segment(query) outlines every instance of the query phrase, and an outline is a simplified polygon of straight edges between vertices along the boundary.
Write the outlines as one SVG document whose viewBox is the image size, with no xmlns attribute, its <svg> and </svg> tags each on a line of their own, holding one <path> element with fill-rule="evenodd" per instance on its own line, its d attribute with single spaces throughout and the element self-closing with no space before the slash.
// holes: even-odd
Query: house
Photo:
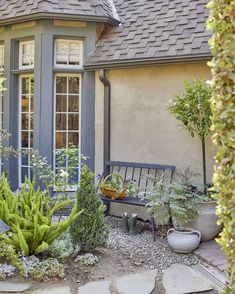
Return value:
<svg viewBox="0 0 235 294">
<path fill-rule="evenodd" d="M 198 138 L 193 138 L 178 126 L 176 121 L 166 109 L 168 101 L 183 88 L 183 81 L 195 77 L 210 79 L 210 69 L 206 66 L 211 57 L 208 43 L 211 33 L 206 30 L 205 24 L 208 17 L 207 0 L 194 1 L 190 0 L 71 0 L 0 0 L 0 69 L 7 80 L 5 85 L 8 90 L 0 98 L 4 101 L 1 116 L 3 127 L 11 133 L 11 146 L 25 150 L 34 148 L 39 150 L 41 155 L 47 157 L 50 163 L 54 165 L 53 150 L 66 147 L 71 143 L 81 148 L 83 154 L 89 156 L 87 162 L 92 169 L 100 174 L 107 159 L 138 162 L 171 164 L 181 168 L 189 166 L 196 172 L 201 172 L 201 146 Z M 29 158 L 25 157 L 20 159 L 12 159 L 4 164 L 4 168 L 8 170 L 11 183 L 15 189 L 20 186 L 25 175 L 31 175 Z M 207 163 L 208 173 L 211 178 L 213 165 L 213 147 L 208 137 L 207 144 Z"/>
</svg>

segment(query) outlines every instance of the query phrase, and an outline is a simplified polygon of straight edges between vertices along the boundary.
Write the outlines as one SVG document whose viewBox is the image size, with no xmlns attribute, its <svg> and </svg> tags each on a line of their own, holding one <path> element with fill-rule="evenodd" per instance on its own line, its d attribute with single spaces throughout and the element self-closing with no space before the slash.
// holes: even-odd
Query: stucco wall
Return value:
<svg viewBox="0 0 235 294">
<path fill-rule="evenodd" d="M 177 125 L 177 121 L 167 110 L 167 102 L 177 93 L 181 92 L 183 88 L 183 81 L 192 78 L 201 78 L 210 79 L 210 71 L 205 62 L 196 64 L 187 64 L 160 66 L 132 69 L 108 70 L 107 77 L 111 84 L 111 160 L 167 164 L 174 165 L 179 169 L 183 169 L 190 166 L 193 171 L 201 173 L 201 148 L 199 138 L 192 138 L 190 134 Z M 95 164 L 97 173 L 101 172 L 103 168 L 103 159 L 102 155 L 103 151 L 103 86 L 99 80 L 97 72 L 96 77 L 96 160 Z M 211 181 L 213 166 L 213 157 L 215 150 L 209 137 L 207 140 L 207 164 L 208 180 Z M 196 181 L 200 182 L 202 178 L 198 177 Z"/>
</svg>

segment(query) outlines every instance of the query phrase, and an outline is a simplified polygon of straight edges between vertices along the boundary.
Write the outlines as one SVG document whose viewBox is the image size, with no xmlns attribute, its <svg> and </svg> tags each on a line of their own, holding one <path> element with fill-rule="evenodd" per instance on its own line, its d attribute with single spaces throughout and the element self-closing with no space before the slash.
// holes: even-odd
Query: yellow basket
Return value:
<svg viewBox="0 0 235 294">
<path fill-rule="evenodd" d="M 126 189 L 116 190 L 115 188 L 111 187 L 106 184 L 108 179 L 114 175 L 115 174 L 110 174 L 103 180 L 101 182 L 99 186 L 100 191 L 107 197 L 114 199 L 112 200 L 118 199 L 116 200 L 120 200 L 124 198 L 125 198 L 126 194 Z M 124 185 L 124 181 L 120 174 L 118 177 Z M 117 175 L 116 173 L 115 175 Z"/>
</svg>

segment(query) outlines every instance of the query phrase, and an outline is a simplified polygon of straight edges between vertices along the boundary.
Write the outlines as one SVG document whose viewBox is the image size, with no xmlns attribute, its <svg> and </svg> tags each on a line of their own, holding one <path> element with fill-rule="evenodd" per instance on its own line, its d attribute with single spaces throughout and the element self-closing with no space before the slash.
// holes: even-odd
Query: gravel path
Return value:
<svg viewBox="0 0 235 294">
<path fill-rule="evenodd" d="M 173 252 L 169 247 L 166 238 L 167 228 L 163 227 L 157 228 L 157 239 L 155 242 L 152 240 L 152 236 L 149 225 L 146 223 L 138 221 L 138 225 L 142 228 L 142 233 L 135 235 L 131 235 L 125 234 L 122 230 L 121 219 L 112 217 L 109 217 L 109 222 L 112 228 L 110 233 L 110 237 L 108 243 L 108 247 L 119 253 L 121 253 L 132 260 L 134 264 L 147 269 L 158 268 L 161 272 L 172 264 L 175 263 L 182 263 L 186 265 L 193 265 L 198 263 L 199 259 L 195 255 L 191 254 L 182 254 Z"/>
</svg>

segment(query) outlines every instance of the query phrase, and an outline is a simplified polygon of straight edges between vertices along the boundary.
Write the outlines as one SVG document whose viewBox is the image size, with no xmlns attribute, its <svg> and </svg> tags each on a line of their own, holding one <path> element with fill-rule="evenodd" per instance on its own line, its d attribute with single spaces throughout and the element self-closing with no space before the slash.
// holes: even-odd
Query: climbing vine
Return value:
<svg viewBox="0 0 235 294">
<path fill-rule="evenodd" d="M 212 120 L 213 125 L 212 128 L 214 133 L 213 140 L 218 147 L 218 152 L 216 158 L 216 166 L 213 181 L 217 192 L 216 196 L 218 203 L 217 213 L 219 220 L 224 226 L 219 242 L 227 255 L 228 259 L 228 268 L 230 279 L 230 284 L 225 291 L 228 294 L 235 294 L 235 0 L 211 0 L 208 6 L 210 9 L 211 15 L 207 26 L 213 31 L 213 37 L 210 41 L 213 57 L 212 63 L 210 63 L 213 77 L 212 82 L 212 100 L 211 102 L 213 115 Z"/>
</svg>

